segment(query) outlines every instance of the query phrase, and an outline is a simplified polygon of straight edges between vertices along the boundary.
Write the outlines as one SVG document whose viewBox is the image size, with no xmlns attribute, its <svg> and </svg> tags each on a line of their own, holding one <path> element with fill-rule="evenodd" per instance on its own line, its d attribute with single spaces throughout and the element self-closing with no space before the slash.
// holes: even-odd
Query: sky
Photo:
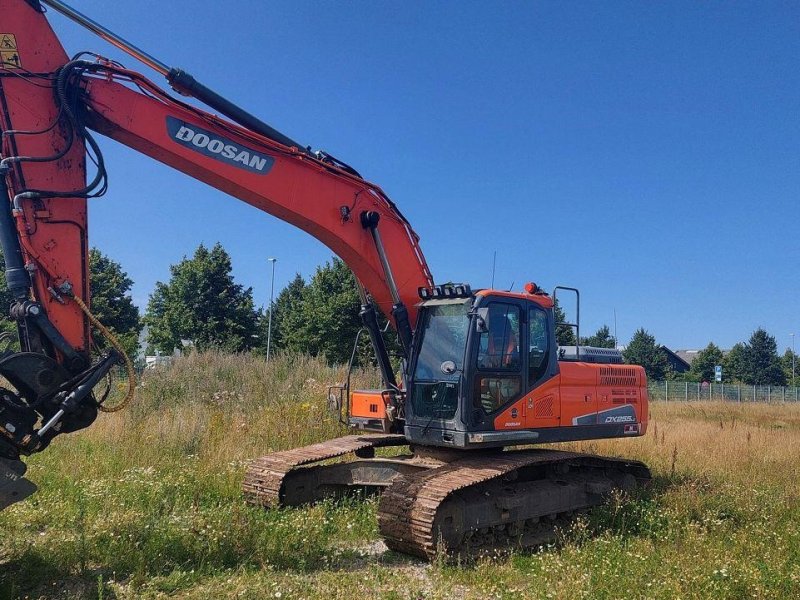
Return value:
<svg viewBox="0 0 800 600">
<path fill-rule="evenodd" d="M 777 338 L 780 350 L 791 344 L 790 332 L 800 332 L 800 205 L 800 4 L 793 2 L 365 2 L 154 0 L 69 0 L 72 5 L 167 64 L 181 68 L 294 139 L 337 156 L 384 189 L 413 224 L 436 281 L 467 281 L 474 287 L 490 286 L 493 252 L 498 253 L 494 287 L 505 289 L 534 281 L 546 289 L 563 284 L 580 288 L 582 334 L 610 324 L 623 344 L 642 326 L 671 349 L 704 347 L 710 340 L 727 349 L 761 326 Z M 200 245 L 221 242 L 233 258 L 235 280 L 252 288 L 257 306 L 269 302 L 271 257 L 276 257 L 275 294 L 298 273 L 308 277 L 333 254 L 308 234 L 112 141 L 100 139 L 112 185 L 106 197 L 90 201 L 90 243 L 121 263 L 134 282 L 133 300 L 144 309 L 155 282 L 169 279 L 169 267 Z M 49 18 L 69 54 L 90 49 L 118 60 L 164 84 L 163 78 L 51 10 Z"/>
</svg>

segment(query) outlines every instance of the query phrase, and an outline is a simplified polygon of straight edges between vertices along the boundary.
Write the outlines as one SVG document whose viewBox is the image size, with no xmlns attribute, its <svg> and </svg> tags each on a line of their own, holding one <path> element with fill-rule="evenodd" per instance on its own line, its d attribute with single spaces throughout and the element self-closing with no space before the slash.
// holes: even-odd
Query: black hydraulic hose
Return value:
<svg viewBox="0 0 800 600">
<path fill-rule="evenodd" d="M 30 274 L 25 268 L 19 239 L 11 207 L 8 188 L 6 180 L 6 176 L 10 168 L 4 164 L 0 169 L 0 243 L 5 261 L 5 268 L 6 284 L 8 289 L 17 300 L 25 300 L 28 296 L 31 284 Z"/>
</svg>

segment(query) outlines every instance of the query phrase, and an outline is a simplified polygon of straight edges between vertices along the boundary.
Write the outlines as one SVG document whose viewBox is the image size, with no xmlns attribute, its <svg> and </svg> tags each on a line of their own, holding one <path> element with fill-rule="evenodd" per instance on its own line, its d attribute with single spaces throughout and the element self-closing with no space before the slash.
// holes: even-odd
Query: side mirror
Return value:
<svg viewBox="0 0 800 600">
<path fill-rule="evenodd" d="M 489 312 L 488 308 L 480 308 L 476 310 L 475 322 L 475 326 L 476 332 L 480 333 L 484 333 L 488 332 L 488 320 Z"/>
</svg>

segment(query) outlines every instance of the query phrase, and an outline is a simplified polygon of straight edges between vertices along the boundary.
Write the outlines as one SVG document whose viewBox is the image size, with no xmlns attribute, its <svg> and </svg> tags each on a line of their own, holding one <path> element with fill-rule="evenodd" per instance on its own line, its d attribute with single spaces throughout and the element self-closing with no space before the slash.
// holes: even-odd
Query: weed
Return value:
<svg viewBox="0 0 800 600">
<path fill-rule="evenodd" d="M 276 356 L 268 363 L 254 356 L 207 353 L 179 359 L 171 368 L 146 372 L 130 411 L 102 416 L 90 429 L 58 439 L 46 453 L 29 458 L 29 476 L 41 486 L 37 495 L 0 513 L 0 598 L 29 597 L 140 598 L 171 596 L 191 598 L 547 598 L 800 597 L 800 406 L 786 404 L 660 403 L 652 405 L 653 431 L 643 438 L 575 443 L 558 447 L 640 460 L 649 465 L 655 477 L 650 487 L 581 516 L 560 534 L 559 544 L 456 566 L 440 560 L 431 564 L 385 551 L 376 532 L 376 499 L 329 501 L 307 508 L 266 511 L 245 505 L 239 491 L 246 461 L 267 452 L 315 442 L 346 433 L 326 408 L 326 384 L 344 380 L 344 371 L 307 356 Z M 358 372 L 354 384 L 365 388 L 376 383 L 371 373 Z"/>
</svg>

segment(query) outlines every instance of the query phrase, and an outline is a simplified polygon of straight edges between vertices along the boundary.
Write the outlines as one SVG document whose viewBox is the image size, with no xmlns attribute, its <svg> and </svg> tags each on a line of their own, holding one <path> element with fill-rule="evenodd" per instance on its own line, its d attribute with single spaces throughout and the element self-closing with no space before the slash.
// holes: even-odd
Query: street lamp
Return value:
<svg viewBox="0 0 800 600">
<path fill-rule="evenodd" d="M 275 264 L 278 258 L 268 258 L 268 261 L 272 263 L 271 285 L 269 309 L 268 326 L 268 336 L 266 352 L 266 359 L 268 362 L 270 355 L 271 338 L 272 318 L 273 308 L 274 286 Z"/>
<path fill-rule="evenodd" d="M 796 385 L 795 384 L 795 359 L 796 361 L 795 352 L 795 346 L 794 342 L 795 338 L 795 333 L 791 333 L 790 335 L 792 339 L 792 386 Z"/>
</svg>

